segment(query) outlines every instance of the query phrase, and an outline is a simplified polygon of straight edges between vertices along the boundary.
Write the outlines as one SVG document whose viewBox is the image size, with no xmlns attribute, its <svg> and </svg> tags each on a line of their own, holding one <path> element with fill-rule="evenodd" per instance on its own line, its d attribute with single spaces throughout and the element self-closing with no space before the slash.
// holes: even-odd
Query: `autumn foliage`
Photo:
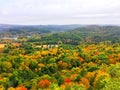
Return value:
<svg viewBox="0 0 120 90">
<path fill-rule="evenodd" d="M 48 88 L 50 86 L 51 82 L 50 81 L 46 79 L 42 79 L 41 81 L 40 79 L 39 86 L 42 88 Z"/>
<path fill-rule="evenodd" d="M 65 83 L 68 83 L 72 81 L 68 78 L 65 78 L 64 82 L 65 80 Z"/>
<path fill-rule="evenodd" d="M 54 90 L 79 90 L 80 87 L 80 90 L 101 90 L 107 86 L 104 85 L 108 85 L 109 80 L 116 80 L 120 78 L 120 45 L 99 43 L 100 44 L 85 44 L 77 46 L 66 45 L 62 45 L 59 47 L 54 47 L 47 49 L 48 48 L 43 49 L 36 47 L 35 43 L 28 43 L 27 41 L 25 45 L 21 43 L 21 46 L 14 47 L 14 48 L 10 45 L 6 46 L 6 50 L 4 53 L 0 54 L 0 82 L 1 86 L 0 85 L 0 90 L 2 90 L 1 87 L 5 89 L 6 90 L 37 90 L 41 89 Z"/>
<path fill-rule="evenodd" d="M 14 90 L 28 90 L 26 87 L 22 86 L 18 87 Z"/>
</svg>

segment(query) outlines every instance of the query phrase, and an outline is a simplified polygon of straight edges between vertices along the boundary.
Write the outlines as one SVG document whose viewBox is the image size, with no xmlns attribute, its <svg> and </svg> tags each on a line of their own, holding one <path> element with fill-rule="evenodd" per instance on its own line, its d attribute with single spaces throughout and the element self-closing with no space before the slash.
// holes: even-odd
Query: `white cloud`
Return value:
<svg viewBox="0 0 120 90">
<path fill-rule="evenodd" d="M 2 13 L 0 14 L 7 15 L 10 13 L 8 11 L 4 10 L 0 12 Z"/>
<path fill-rule="evenodd" d="M 120 17 L 119 9 L 120 11 L 120 0 L 18 0 L 7 0 L 5 1 L 0 1 L 0 23 L 12 23 L 25 24 L 29 24 L 30 22 L 34 24 L 38 24 L 43 22 L 43 24 L 49 24 L 50 22 L 53 24 L 62 23 L 66 24 L 71 23 L 81 23 L 80 21 L 84 22 L 85 23 L 90 23 L 90 21 L 91 19 L 91 22 L 96 21 L 96 23 L 103 23 L 104 20 L 107 20 L 104 22 L 109 23 L 116 23 L 112 21 L 118 20 L 116 21 L 120 23 L 119 19 Z M 89 20 L 89 21 L 87 20 L 88 18 Z M 7 21 L 5 20 L 8 19 Z M 102 19 L 103 18 L 105 19 Z M 107 22 L 108 21 L 110 22 Z"/>
</svg>

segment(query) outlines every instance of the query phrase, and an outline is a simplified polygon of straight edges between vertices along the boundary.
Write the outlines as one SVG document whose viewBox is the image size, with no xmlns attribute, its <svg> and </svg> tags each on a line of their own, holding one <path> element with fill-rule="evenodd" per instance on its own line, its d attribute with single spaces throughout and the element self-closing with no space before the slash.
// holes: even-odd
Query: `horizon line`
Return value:
<svg viewBox="0 0 120 90">
<path fill-rule="evenodd" d="M 49 25 L 53 26 L 51 25 L 55 26 L 54 25 L 60 26 L 65 25 L 76 25 L 87 26 L 91 25 L 95 26 L 93 25 L 104 26 L 120 26 L 120 24 L 73 24 L 75 23 L 71 24 L 14 24 L 4 23 L 0 23 L 0 25 L 5 25 L 18 26 L 16 25 L 21 26 L 40 26 L 38 25 L 47 26 L 51 26 Z"/>
</svg>

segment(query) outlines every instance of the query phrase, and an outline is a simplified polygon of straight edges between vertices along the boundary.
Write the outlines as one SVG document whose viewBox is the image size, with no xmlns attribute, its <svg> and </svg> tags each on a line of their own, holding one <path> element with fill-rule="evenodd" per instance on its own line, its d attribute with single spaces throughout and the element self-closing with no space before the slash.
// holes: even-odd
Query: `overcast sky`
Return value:
<svg viewBox="0 0 120 90">
<path fill-rule="evenodd" d="M 28 25 L 43 24 L 113 24 L 120 25 L 120 0 L 0 0 L 0 24 L 24 24 Z"/>
</svg>

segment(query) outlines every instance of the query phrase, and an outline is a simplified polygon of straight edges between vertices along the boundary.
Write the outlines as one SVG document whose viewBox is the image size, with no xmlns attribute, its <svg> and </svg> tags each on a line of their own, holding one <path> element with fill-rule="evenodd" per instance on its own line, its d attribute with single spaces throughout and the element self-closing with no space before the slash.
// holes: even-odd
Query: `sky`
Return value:
<svg viewBox="0 0 120 90">
<path fill-rule="evenodd" d="M 68 24 L 109 24 L 120 25 L 120 0 L 0 0 L 0 24 L 11 24 L 30 25 L 38 25 L 43 24 L 41 25 L 54 24 L 61 24 L 59 25 Z"/>
</svg>

